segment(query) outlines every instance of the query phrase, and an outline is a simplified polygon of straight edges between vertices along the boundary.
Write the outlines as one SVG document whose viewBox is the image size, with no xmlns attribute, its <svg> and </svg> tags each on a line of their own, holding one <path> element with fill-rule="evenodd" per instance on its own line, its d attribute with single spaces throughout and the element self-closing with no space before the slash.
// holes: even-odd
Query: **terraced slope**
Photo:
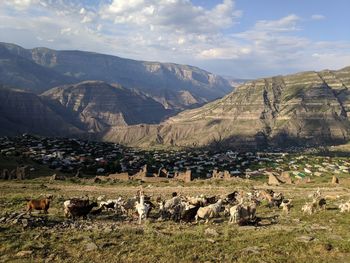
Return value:
<svg viewBox="0 0 350 263">
<path fill-rule="evenodd" d="M 350 67 L 336 71 L 306 72 L 285 76 L 280 76 L 252 81 L 237 87 L 235 91 L 221 99 L 207 104 L 200 108 L 185 111 L 159 125 L 151 125 L 135 126 L 112 129 L 103 139 L 140 146 L 158 145 L 171 146 L 237 145 L 241 146 L 264 147 L 268 145 L 286 146 L 290 144 L 301 143 L 319 144 L 343 142 L 349 139 L 350 125 L 348 116 L 350 109 Z"/>
</svg>

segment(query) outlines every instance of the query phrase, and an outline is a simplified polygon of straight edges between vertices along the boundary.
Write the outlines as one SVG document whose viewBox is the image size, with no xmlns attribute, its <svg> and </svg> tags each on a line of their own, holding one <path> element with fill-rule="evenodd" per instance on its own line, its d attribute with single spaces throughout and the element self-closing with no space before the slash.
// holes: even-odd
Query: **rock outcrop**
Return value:
<svg viewBox="0 0 350 263">
<path fill-rule="evenodd" d="M 65 110 L 64 108 L 59 105 L 48 105 L 45 100 L 34 94 L 28 92 L 17 90 L 2 88 L 0 83 L 0 135 L 16 135 L 24 133 L 29 133 L 50 136 L 71 136 L 85 133 L 74 124 L 71 123 L 70 113 Z"/>
<path fill-rule="evenodd" d="M 110 127 L 117 127 L 143 123 L 147 124 L 158 123 L 168 116 L 174 113 L 170 110 L 165 109 L 163 105 L 143 93 L 128 89 L 116 84 L 111 85 L 105 82 L 99 81 L 86 81 L 76 84 L 57 87 L 43 93 L 41 97 L 59 104 L 67 110 L 73 113 L 77 121 L 85 125 L 85 130 L 91 133 L 102 133 L 110 129 Z"/>
</svg>

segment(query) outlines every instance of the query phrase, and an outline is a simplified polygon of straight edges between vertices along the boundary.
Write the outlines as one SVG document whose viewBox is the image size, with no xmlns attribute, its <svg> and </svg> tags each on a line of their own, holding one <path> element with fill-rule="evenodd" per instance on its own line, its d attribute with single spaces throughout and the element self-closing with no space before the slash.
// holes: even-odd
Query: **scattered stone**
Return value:
<svg viewBox="0 0 350 263">
<path fill-rule="evenodd" d="M 304 236 L 301 236 L 296 239 L 298 242 L 302 242 L 307 243 L 315 239 L 314 237 L 310 236 L 302 235 Z"/>
<path fill-rule="evenodd" d="M 110 242 L 106 242 L 108 243 L 103 243 L 101 247 L 104 248 L 115 246 L 116 246 L 116 243 Z"/>
<path fill-rule="evenodd" d="M 33 254 L 33 251 L 31 250 L 27 250 L 25 251 L 21 251 L 16 254 L 17 257 L 25 257 L 29 256 Z"/>
<path fill-rule="evenodd" d="M 313 230 L 328 230 L 329 228 L 325 226 L 322 226 L 318 224 L 314 224 L 309 227 Z"/>
<path fill-rule="evenodd" d="M 262 248 L 255 246 L 251 246 L 253 247 L 248 247 L 242 250 L 242 252 L 250 254 L 260 254 L 262 249 Z"/>
<path fill-rule="evenodd" d="M 99 249 L 98 248 L 96 244 L 92 242 L 88 242 L 90 243 L 87 243 L 85 247 L 85 251 L 88 251 L 86 252 L 91 251 Z"/>
<path fill-rule="evenodd" d="M 204 235 L 216 236 L 214 237 L 219 236 L 219 234 L 216 230 L 211 228 L 207 228 L 204 233 L 206 234 Z"/>
<path fill-rule="evenodd" d="M 269 172 L 268 173 L 268 177 L 269 175 L 268 181 L 268 185 L 275 186 L 276 186 L 280 185 L 280 181 L 278 180 L 276 176 Z"/>
<path fill-rule="evenodd" d="M 22 219 L 21 221 L 22 225 L 24 228 L 28 227 L 28 219 Z"/>
<path fill-rule="evenodd" d="M 103 233 L 107 233 L 107 234 L 112 232 L 114 230 L 110 227 L 109 226 L 105 227 L 103 231 L 105 232 Z"/>
<path fill-rule="evenodd" d="M 45 261 L 45 263 L 47 263 L 55 260 L 56 256 L 56 254 L 50 254 Z"/>
<path fill-rule="evenodd" d="M 216 241 L 213 239 L 209 239 L 208 237 L 207 241 L 211 243 L 215 243 Z"/>
<path fill-rule="evenodd" d="M 333 235 L 329 235 L 328 238 L 330 239 L 342 241 L 343 239 L 344 241 L 343 237 L 342 237 L 338 235 L 332 234 Z"/>
</svg>

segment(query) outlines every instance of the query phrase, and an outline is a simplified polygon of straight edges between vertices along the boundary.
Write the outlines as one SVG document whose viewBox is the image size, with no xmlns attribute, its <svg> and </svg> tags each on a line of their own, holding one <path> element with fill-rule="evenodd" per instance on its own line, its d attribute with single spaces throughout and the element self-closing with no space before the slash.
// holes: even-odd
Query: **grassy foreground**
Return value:
<svg viewBox="0 0 350 263">
<path fill-rule="evenodd" d="M 0 223 L 0 262 L 7 262 L 350 262 L 350 213 L 342 214 L 335 208 L 344 200 L 349 200 L 349 190 L 350 180 L 342 179 L 341 184 L 335 187 L 328 183 L 316 182 L 310 184 L 273 187 L 275 191 L 284 193 L 287 198 L 292 198 L 294 205 L 290 215 L 283 215 L 279 209 L 270 209 L 263 206 L 258 207 L 257 215 L 262 218 L 261 227 L 228 225 L 227 218 L 222 217 L 223 222 L 217 220 L 208 224 L 182 224 L 169 221 L 159 222 L 152 218 L 139 227 L 135 220 L 125 221 L 110 213 L 92 217 L 88 220 L 79 220 L 74 224 L 63 217 L 63 201 L 70 197 L 88 195 L 95 198 L 103 194 L 110 199 L 120 195 L 125 197 L 134 195 L 139 186 L 126 184 L 104 184 L 100 185 L 89 182 L 74 183 L 57 181 L 50 183 L 48 178 L 39 178 L 34 180 L 20 181 L 0 181 L 0 218 L 14 212 L 23 212 L 25 205 L 25 198 L 37 197 L 41 194 L 51 193 L 55 196 L 44 226 L 24 228 L 21 224 Z M 211 184 L 207 182 L 195 182 L 188 185 L 179 185 L 175 183 L 163 184 L 147 184 L 143 186 L 147 195 L 151 194 L 154 198 L 158 196 L 169 197 L 173 190 L 185 195 L 206 194 L 225 194 L 237 189 L 268 188 L 261 182 L 238 182 Z M 328 209 L 311 216 L 301 215 L 301 207 L 318 186 L 328 198 Z M 46 217 L 33 212 L 33 217 Z M 63 228 L 66 221 L 71 224 Z M 207 233 L 208 228 L 215 231 Z"/>
</svg>

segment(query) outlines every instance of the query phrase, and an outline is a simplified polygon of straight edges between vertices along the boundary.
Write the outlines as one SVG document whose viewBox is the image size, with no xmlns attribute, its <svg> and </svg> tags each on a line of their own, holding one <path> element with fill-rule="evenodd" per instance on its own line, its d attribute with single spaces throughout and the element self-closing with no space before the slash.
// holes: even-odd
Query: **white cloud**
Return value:
<svg viewBox="0 0 350 263">
<path fill-rule="evenodd" d="M 326 17 L 323 15 L 319 14 L 315 14 L 311 16 L 311 19 L 314 20 L 324 20 Z"/>
<path fill-rule="evenodd" d="M 23 10 L 27 9 L 33 5 L 37 4 L 41 1 L 37 0 L 4 0 L 4 3 L 9 6 L 19 10 Z"/>
<path fill-rule="evenodd" d="M 350 46 L 349 42 L 321 41 L 314 41 L 303 34 L 304 19 L 295 14 L 291 14 L 276 20 L 260 20 L 241 33 L 236 27 L 243 12 L 236 9 L 234 0 L 223 0 L 211 8 L 202 7 L 189 0 L 101 0 L 97 4 L 86 5 L 90 1 L 50 0 L 0 0 L 0 34 L 3 41 L 16 43 L 26 47 L 43 46 L 60 49 L 79 49 L 112 54 L 135 59 L 193 64 L 214 72 L 251 78 L 268 74 L 278 74 L 306 69 L 339 68 L 349 62 Z M 10 2 L 17 5 L 9 5 Z"/>
<path fill-rule="evenodd" d="M 103 18 L 112 20 L 116 24 L 126 24 L 129 26 L 135 26 L 152 25 L 152 29 L 165 30 L 172 30 L 183 33 L 194 33 L 217 32 L 228 27 L 232 26 L 236 18 L 240 16 L 241 12 L 235 9 L 234 0 L 225 0 L 211 9 L 206 9 L 200 6 L 196 6 L 190 0 L 115 0 L 108 5 L 103 6 L 100 12 Z"/>
</svg>

